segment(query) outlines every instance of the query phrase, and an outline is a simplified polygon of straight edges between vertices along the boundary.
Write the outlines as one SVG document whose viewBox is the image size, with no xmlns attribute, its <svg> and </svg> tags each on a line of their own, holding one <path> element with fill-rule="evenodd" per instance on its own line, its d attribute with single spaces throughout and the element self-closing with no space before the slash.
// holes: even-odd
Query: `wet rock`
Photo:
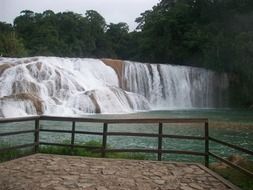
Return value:
<svg viewBox="0 0 253 190">
<path fill-rule="evenodd" d="M 239 164 L 245 161 L 246 159 L 243 157 L 239 155 L 232 155 L 228 157 L 227 160 L 235 164 Z"/>
<path fill-rule="evenodd" d="M 15 65 L 14 64 L 4 63 L 6 64 L 1 64 L 0 67 L 0 78 L 1 76 L 4 72 L 5 71 L 11 67 Z"/>
</svg>

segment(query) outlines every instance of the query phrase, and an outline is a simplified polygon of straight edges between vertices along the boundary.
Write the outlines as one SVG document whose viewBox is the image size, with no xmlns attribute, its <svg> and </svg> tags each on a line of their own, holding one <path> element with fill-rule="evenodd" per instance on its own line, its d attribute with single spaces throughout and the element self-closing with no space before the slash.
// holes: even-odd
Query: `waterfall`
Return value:
<svg viewBox="0 0 253 190">
<path fill-rule="evenodd" d="M 226 74 L 219 74 L 212 71 L 193 67 L 158 64 L 144 64 L 125 61 L 124 75 L 125 89 L 132 92 L 140 94 L 146 97 L 150 103 L 153 109 L 170 109 L 209 108 L 222 107 L 226 106 L 228 86 L 228 78 Z"/>
<path fill-rule="evenodd" d="M 162 64 L 148 64 L 126 61 L 104 60 L 81 58 L 36 57 L 29 58 L 0 58 L 0 117 L 8 117 L 43 114 L 56 115 L 83 115 L 89 113 L 125 113 L 143 110 L 158 109 L 166 109 L 199 108 L 221 107 L 225 105 L 226 95 L 228 87 L 228 80 L 225 74 L 220 74 L 207 70 L 193 67 L 166 65 Z"/>
</svg>

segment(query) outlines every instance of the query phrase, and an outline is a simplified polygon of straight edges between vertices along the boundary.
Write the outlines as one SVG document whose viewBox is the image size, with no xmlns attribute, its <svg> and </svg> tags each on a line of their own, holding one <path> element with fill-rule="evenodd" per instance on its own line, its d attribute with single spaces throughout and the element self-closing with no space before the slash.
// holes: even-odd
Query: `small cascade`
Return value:
<svg viewBox="0 0 253 190">
<path fill-rule="evenodd" d="M 219 74 L 204 69 L 189 67 L 158 64 L 146 64 L 127 61 L 113 60 L 105 60 L 77 58 L 39 57 L 33 57 L 29 58 L 0 58 L 0 117 L 9 117 L 44 114 L 51 115 L 62 115 L 68 116 L 77 115 L 83 115 L 89 113 L 128 113 L 142 110 L 159 109 L 203 108 L 216 107 L 224 106 L 228 84 L 228 80 L 225 74 Z"/>
</svg>

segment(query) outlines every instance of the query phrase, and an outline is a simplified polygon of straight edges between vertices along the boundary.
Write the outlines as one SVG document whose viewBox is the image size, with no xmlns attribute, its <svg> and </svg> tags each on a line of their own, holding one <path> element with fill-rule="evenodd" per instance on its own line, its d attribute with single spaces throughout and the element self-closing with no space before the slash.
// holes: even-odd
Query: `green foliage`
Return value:
<svg viewBox="0 0 253 190">
<path fill-rule="evenodd" d="M 88 157 L 97 157 L 97 158 L 101 157 L 101 153 L 99 153 L 89 148 L 73 148 L 73 149 L 69 147 L 49 146 L 41 146 L 39 150 L 40 153 L 54 154 L 67 155 L 83 156 Z M 108 158 L 116 158 L 131 159 L 142 160 L 146 159 L 146 156 L 144 154 L 136 153 L 107 153 L 106 156 Z M 87 141 L 89 142 L 77 144 L 79 145 L 96 148 L 96 147 L 99 148 L 102 146 L 101 142 L 95 141 Z M 70 143 L 66 141 L 63 143 L 68 144 Z M 107 146 L 110 147 L 110 145 Z"/>
<path fill-rule="evenodd" d="M 107 26 L 106 37 L 110 44 L 112 55 L 111 57 L 127 59 L 128 57 L 127 53 L 128 51 L 129 33 L 128 35 L 129 28 L 127 24 L 122 22 L 121 23 L 115 24 L 111 23 Z"/>
<path fill-rule="evenodd" d="M 0 163 L 6 161 L 13 159 L 14 159 L 33 153 L 33 150 L 32 150 L 28 148 L 23 148 L 25 149 L 21 149 L 11 150 L 5 151 L 0 153 Z M 2 148 L 6 148 L 10 147 L 10 145 L 6 143 L 2 143 L 1 141 L 0 146 Z"/>
<path fill-rule="evenodd" d="M 88 157 L 97 157 L 97 158 L 101 157 L 101 153 L 96 152 L 94 148 L 101 148 L 102 144 L 101 142 L 95 141 L 92 140 L 84 143 L 80 143 L 77 145 L 88 146 L 86 147 L 91 147 L 94 149 L 88 148 L 73 148 L 61 146 L 46 146 L 40 145 L 39 152 L 40 153 L 52 154 L 67 155 L 83 156 Z M 14 149 L 16 150 L 11 150 L 0 153 L 0 162 L 2 162 L 28 155 L 33 153 L 33 149 Z M 127 159 L 144 160 L 148 158 L 144 155 L 146 154 L 136 153 L 107 153 L 106 156 L 108 158 L 116 158 Z M 6 148 L 11 146 L 5 143 L 1 143 L 0 146 L 2 148 Z M 70 144 L 70 142 L 68 141 L 64 141 L 63 144 Z M 110 145 L 107 146 L 110 147 Z"/>
<path fill-rule="evenodd" d="M 19 38 L 17 38 L 16 34 L 13 30 L 12 26 L 8 24 L 0 22 L 0 55 L 8 57 L 19 57 L 24 56 L 26 55 L 26 51 L 22 42 Z"/>
<path fill-rule="evenodd" d="M 65 155 L 76 155 L 80 156 L 95 157 L 100 157 L 101 154 L 95 152 L 88 148 L 73 148 L 73 149 L 69 147 L 51 146 L 41 146 L 39 150 L 40 153 L 56 154 Z M 101 147 L 101 143 L 96 141 L 89 141 L 89 142 L 77 144 L 80 145 L 94 147 Z M 69 144 L 69 142 L 68 141 L 64 141 L 63 144 Z"/>
<path fill-rule="evenodd" d="M 106 24 L 104 18 L 98 13 L 96 11 L 90 10 L 85 13 L 86 17 L 83 17 L 82 15 L 71 12 L 64 12 L 55 14 L 52 10 L 48 10 L 41 13 L 34 13 L 31 11 L 22 11 L 20 16 L 16 17 L 14 21 L 14 26 L 15 30 L 18 34 L 24 41 L 25 46 L 28 50 L 30 56 L 39 55 L 47 55 L 77 57 L 100 57 L 104 55 L 107 49 L 105 39 L 105 32 Z"/>
<path fill-rule="evenodd" d="M 0 29 L 1 33 L 5 32 L 9 32 L 12 31 L 12 25 L 11 24 L 3 23 L 5 22 L 0 22 Z"/>
<path fill-rule="evenodd" d="M 2 162 L 17 158 L 21 155 L 23 154 L 21 152 L 16 150 L 11 150 L 13 151 L 6 151 L 5 153 L 1 153 L 0 156 L 0 162 Z"/>
<path fill-rule="evenodd" d="M 46 146 L 40 145 L 39 149 L 39 153 L 52 154 L 67 155 L 71 155 L 89 157 L 97 157 L 97 158 L 101 157 L 101 153 L 99 153 L 95 151 L 90 148 L 75 148 L 56 146 Z M 33 149 L 29 149 L 25 148 L 26 149 L 19 149 L 11 150 L 0 153 L 0 163 L 6 161 L 13 159 L 15 159 L 23 156 L 32 154 L 33 153 Z M 144 160 L 148 158 L 144 155 L 146 154 L 138 153 L 107 153 L 106 156 L 108 158 L 116 158 L 127 159 Z M 101 148 L 102 144 L 101 142 L 95 141 L 92 140 L 84 143 L 80 143 L 77 145 L 79 145 L 96 148 Z M 0 146 L 2 148 L 6 148 L 11 146 L 5 143 L 1 143 Z M 64 141 L 63 144 L 70 144 L 70 142 L 68 141 Z M 110 145 L 107 146 L 110 147 Z"/>
</svg>

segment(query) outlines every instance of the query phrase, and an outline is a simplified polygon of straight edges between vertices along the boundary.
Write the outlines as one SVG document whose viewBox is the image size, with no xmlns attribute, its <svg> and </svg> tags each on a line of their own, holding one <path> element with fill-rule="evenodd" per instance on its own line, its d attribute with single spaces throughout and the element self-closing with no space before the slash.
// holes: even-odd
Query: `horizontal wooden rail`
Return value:
<svg viewBox="0 0 253 190">
<path fill-rule="evenodd" d="M 163 153 L 178 154 L 185 154 L 190 155 L 201 156 L 205 156 L 206 154 L 202 152 L 191 151 L 181 150 L 162 150 Z"/>
<path fill-rule="evenodd" d="M 71 148 L 73 146 L 75 148 L 81 148 L 92 149 L 96 149 L 100 150 L 101 148 L 102 147 L 92 146 L 78 145 L 74 144 L 74 145 L 69 144 L 55 143 L 43 142 L 38 143 L 41 145 L 45 145 L 58 146 L 67 147 Z"/>
<path fill-rule="evenodd" d="M 109 152 L 125 152 L 140 153 L 138 152 L 147 153 L 158 153 L 159 151 L 158 149 L 144 149 L 135 148 L 131 149 L 107 149 L 104 151 Z M 176 150 L 170 150 L 162 149 L 164 150 L 160 150 L 161 153 L 179 154 L 195 155 L 198 156 L 205 156 L 205 153 L 201 152 L 190 151 L 186 151 L 180 150 L 182 151 Z"/>
<path fill-rule="evenodd" d="M 63 133 L 72 133 L 72 131 L 70 130 L 62 130 L 48 129 L 40 129 L 41 132 L 48 132 Z M 76 134 L 80 134 L 95 135 L 103 135 L 103 133 L 101 132 L 97 132 L 83 131 L 75 131 Z"/>
<path fill-rule="evenodd" d="M 204 140 L 205 138 L 206 137 L 196 136 L 191 136 L 177 135 L 171 135 L 163 134 L 162 137 L 165 138 L 174 138 L 179 139 L 194 140 Z"/>
<path fill-rule="evenodd" d="M 142 133 L 124 132 L 107 132 L 106 135 L 109 136 L 129 136 L 146 137 L 158 137 L 159 135 L 160 134 L 152 133 Z M 178 139 L 195 140 L 202 140 L 206 139 L 204 137 L 196 136 L 190 136 L 176 135 L 172 135 L 162 134 L 164 135 L 160 135 L 164 138 L 174 138 Z M 72 131 L 70 130 L 64 130 L 46 129 L 40 129 L 41 132 L 47 132 L 64 133 L 72 133 Z M 103 135 L 103 133 L 102 132 L 98 132 L 82 131 L 75 131 L 76 134 L 80 134 L 97 135 Z"/>
<path fill-rule="evenodd" d="M 124 132 L 107 132 L 107 135 L 110 136 L 129 136 L 146 137 L 158 137 L 160 136 L 164 138 L 176 138 L 180 139 L 195 140 L 204 140 L 204 137 L 191 136 L 175 135 L 170 135 L 164 134 L 160 135 L 155 133 L 140 133 Z"/>
<path fill-rule="evenodd" d="M 209 137 L 209 140 L 213 141 L 220 144 L 227 146 L 231 148 L 233 148 L 240 151 L 248 154 L 253 156 L 253 151 L 246 149 L 236 145 L 225 142 L 221 140 L 215 139 L 217 138 Z"/>
<path fill-rule="evenodd" d="M 208 118 L 137 118 L 121 119 L 123 118 L 115 119 L 104 119 L 94 118 L 74 117 L 70 117 L 50 116 L 42 115 L 40 116 L 18 117 L 14 118 L 0 118 L 0 123 L 23 122 L 21 121 L 33 121 L 36 119 L 50 121 L 69 121 L 74 122 L 72 121 L 81 122 L 101 123 L 115 124 L 126 123 L 141 123 L 139 124 L 146 123 L 195 123 L 203 123 L 208 122 Z"/>
<path fill-rule="evenodd" d="M 107 132 L 106 135 L 111 136 L 129 136 L 144 137 L 157 137 L 160 135 L 153 133 L 141 133 L 125 132 Z"/>
<path fill-rule="evenodd" d="M 38 119 L 41 117 L 39 116 L 31 116 L 29 117 L 24 117 L 10 118 L 0 118 L 0 123 L 9 123 L 16 122 L 31 121 L 35 121 L 33 120 Z"/>
<path fill-rule="evenodd" d="M 213 157 L 218 160 L 220 160 L 220 161 L 225 163 L 233 168 L 237 169 L 238 170 L 246 175 L 252 177 L 253 179 L 253 173 L 250 171 L 229 161 L 211 152 L 209 152 L 209 155 Z"/>
<path fill-rule="evenodd" d="M 35 132 L 35 130 L 25 130 L 23 131 L 16 131 L 12 132 L 0 133 L 0 137 L 3 136 L 8 136 L 20 134 L 31 133 Z"/>
<path fill-rule="evenodd" d="M 46 116 L 44 115 L 42 116 L 40 116 L 40 120 L 55 121 L 69 121 L 74 122 L 72 121 L 78 122 L 82 122 L 99 123 L 118 124 L 122 124 L 137 123 L 141 124 L 148 123 L 190 123 L 188 124 L 195 123 L 203 123 L 208 122 L 208 119 L 206 118 L 171 118 L 167 119 L 163 118 L 143 118 L 133 119 L 135 118 L 124 119 L 118 118 L 120 119 L 105 119 L 91 118 L 71 117 Z"/>
<path fill-rule="evenodd" d="M 140 149 L 136 148 L 122 149 L 108 149 L 108 148 L 104 150 L 107 152 L 125 152 L 140 153 L 158 153 L 158 149 Z"/>
<path fill-rule="evenodd" d="M 2 148 L 0 149 L 0 153 L 1 153 L 13 150 L 24 148 L 31 147 L 33 147 L 37 144 L 35 143 L 29 143 L 31 144 L 26 144 L 20 145 L 9 147 Z"/>
</svg>

